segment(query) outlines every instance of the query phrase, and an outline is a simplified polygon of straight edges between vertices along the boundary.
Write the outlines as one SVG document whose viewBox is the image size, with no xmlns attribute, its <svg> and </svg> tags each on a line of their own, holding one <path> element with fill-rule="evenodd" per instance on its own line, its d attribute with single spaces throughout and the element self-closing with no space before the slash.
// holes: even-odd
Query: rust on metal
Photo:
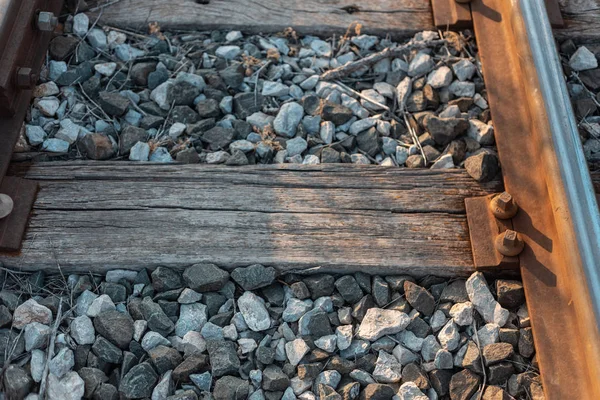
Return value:
<svg viewBox="0 0 600 400">
<path fill-rule="evenodd" d="M 507 230 L 497 236 L 495 242 L 496 246 L 496 250 L 501 254 L 505 256 L 513 257 L 519 255 L 523 251 L 524 247 L 524 243 L 522 239 L 519 234 L 515 231 L 511 230 Z"/>
<path fill-rule="evenodd" d="M 472 27 L 472 20 L 470 7 L 468 3 L 462 3 L 455 0 L 431 0 L 432 9 L 433 13 L 434 25 L 441 29 L 466 29 Z"/>
<path fill-rule="evenodd" d="M 22 239 L 24 235 L 29 217 L 30 212 L 34 203 L 38 188 L 38 182 L 9 176 L 4 178 L 0 187 L 0 193 L 8 196 L 14 201 L 14 206 L 11 213 L 4 218 L 0 219 L 0 251 L 18 251 L 21 246 Z"/>
<path fill-rule="evenodd" d="M 584 292 L 585 282 L 575 268 L 579 250 L 570 246 L 574 241 L 569 232 L 564 232 L 558 227 L 570 222 L 564 214 L 564 204 L 558 206 L 551 195 L 553 185 L 562 185 L 556 174 L 555 165 L 548 165 L 546 154 L 553 150 L 544 102 L 540 97 L 539 82 L 528 80 L 525 76 L 537 76 L 530 69 L 535 68 L 527 35 L 520 21 L 520 11 L 512 0 L 474 0 L 471 4 L 475 32 L 490 106 L 493 116 L 496 141 L 506 189 L 512 194 L 519 205 L 519 211 L 512 221 L 514 230 L 519 232 L 526 245 L 519 257 L 522 279 L 524 284 L 546 399 L 600 399 L 600 340 L 592 307 L 579 297 Z"/>
<path fill-rule="evenodd" d="M 564 22 L 560 8 L 559 0 L 545 0 L 546 9 L 550 23 L 553 28 L 560 28 L 564 27 Z"/>
<path fill-rule="evenodd" d="M 518 206 L 515 199 L 506 191 L 494 197 L 490 202 L 490 207 L 493 214 L 496 218 L 501 219 L 508 219 L 512 218 L 517 214 L 518 210 Z"/>
<path fill-rule="evenodd" d="M 470 237 L 475 268 L 482 271 L 491 271 L 495 272 L 517 270 L 519 267 L 519 261 L 518 257 L 510 256 L 506 256 L 498 252 L 496 248 L 496 239 L 500 234 L 513 229 L 512 221 L 509 219 L 500 220 L 495 217 L 490 206 L 491 202 L 496 195 L 470 198 L 465 199 L 465 204 Z"/>
</svg>

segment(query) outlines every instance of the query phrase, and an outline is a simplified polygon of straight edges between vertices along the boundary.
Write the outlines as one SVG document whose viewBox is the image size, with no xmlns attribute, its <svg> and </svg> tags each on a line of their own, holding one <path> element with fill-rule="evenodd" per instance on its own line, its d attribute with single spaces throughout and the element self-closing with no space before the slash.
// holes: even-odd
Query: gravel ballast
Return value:
<svg viewBox="0 0 600 400">
<path fill-rule="evenodd" d="M 500 169 L 494 146 L 494 133 L 475 42 L 471 32 L 422 32 L 409 41 L 398 43 L 385 38 L 360 34 L 360 28 L 348 29 L 348 34 L 329 38 L 299 37 L 291 28 L 279 34 L 246 36 L 239 32 L 161 32 L 155 25 L 151 34 L 114 30 L 91 24 L 82 13 L 66 20 L 64 34 L 53 39 L 17 151 L 47 153 L 51 158 L 224 164 L 236 166 L 277 163 L 315 164 L 324 163 L 347 163 L 434 169 L 464 168 L 478 181 L 491 180 Z"/>
<path fill-rule="evenodd" d="M 347 275 L 280 275 L 272 268 L 254 265 L 227 272 L 214 265 L 198 264 L 179 271 L 159 266 L 155 271 L 112 270 L 103 278 L 86 274 L 47 278 L 41 271 L 32 275 L 4 270 L 0 299 L 0 350 L 8 357 L 3 359 L 3 398 L 35 400 L 43 392 L 47 399 L 200 399 L 340 399 L 544 399 L 535 358 L 535 349 L 522 285 L 519 281 L 499 279 L 488 283 L 482 273 L 475 273 L 467 279 L 449 279 L 430 276 L 418 279 L 408 276 L 372 276 L 362 273 Z"/>
</svg>

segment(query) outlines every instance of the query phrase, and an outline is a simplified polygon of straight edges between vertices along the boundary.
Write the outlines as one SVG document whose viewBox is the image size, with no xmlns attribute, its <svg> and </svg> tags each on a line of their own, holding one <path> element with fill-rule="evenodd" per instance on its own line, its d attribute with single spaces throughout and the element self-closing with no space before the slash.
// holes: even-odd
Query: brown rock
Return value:
<svg viewBox="0 0 600 400">
<path fill-rule="evenodd" d="M 477 346 L 474 341 L 469 341 L 467 345 L 467 349 L 463 359 L 462 366 L 463 367 L 478 373 L 482 373 L 482 368 L 480 352 Z"/>
<path fill-rule="evenodd" d="M 535 350 L 532 330 L 531 326 L 526 328 L 520 329 L 520 332 L 518 346 L 519 353 L 524 357 L 528 358 L 532 356 Z"/>
<path fill-rule="evenodd" d="M 148 75 L 156 70 L 157 62 L 141 62 L 133 65 L 130 71 L 130 75 L 136 85 L 141 86 L 148 86 Z"/>
<path fill-rule="evenodd" d="M 363 390 L 360 395 L 360 400 L 391 400 L 395 393 L 394 389 L 390 385 L 384 384 L 368 384 Z"/>
<path fill-rule="evenodd" d="M 79 42 L 79 39 L 74 37 L 61 35 L 55 38 L 50 42 L 49 49 L 50 54 L 51 58 L 55 60 L 62 61 L 71 55 L 74 51 Z"/>
<path fill-rule="evenodd" d="M 482 400 L 514 400 L 514 398 L 508 394 L 505 390 L 498 386 L 487 386 L 483 395 Z"/>
<path fill-rule="evenodd" d="M 189 382 L 189 375 L 203 372 L 208 369 L 208 359 L 206 355 L 202 354 L 193 354 L 187 358 L 176 367 L 173 371 L 173 380 L 180 382 Z"/>
<path fill-rule="evenodd" d="M 119 153 L 122 155 L 128 154 L 133 146 L 138 142 L 146 142 L 148 136 L 146 131 L 143 129 L 129 125 L 123 129 L 120 138 L 120 148 Z"/>
<path fill-rule="evenodd" d="M 481 380 L 480 376 L 467 369 L 464 369 L 452 376 L 449 388 L 450 398 L 452 400 L 469 400 L 474 393 L 478 390 Z"/>
<path fill-rule="evenodd" d="M 429 380 L 427 376 L 416 363 L 410 363 L 405 366 L 402 370 L 402 383 L 411 382 L 415 383 L 421 391 L 425 392 L 427 390 L 431 387 Z"/>
<path fill-rule="evenodd" d="M 437 393 L 438 395 L 443 396 L 447 395 L 449 392 L 449 388 L 452 376 L 452 372 L 449 370 L 434 370 L 429 373 L 429 378 L 431 385 Z"/>
<path fill-rule="evenodd" d="M 459 118 L 446 118 L 432 117 L 428 119 L 427 126 L 428 130 L 437 144 L 445 146 L 453 140 L 459 135 L 467 131 L 469 124 L 467 120 Z"/>
<path fill-rule="evenodd" d="M 496 281 L 496 291 L 498 302 L 504 307 L 508 309 L 512 309 L 521 306 L 525 301 L 525 296 L 524 289 L 522 283 L 518 281 L 500 279 Z"/>
<path fill-rule="evenodd" d="M 501 363 L 493 365 L 489 367 L 488 379 L 488 383 L 501 385 L 504 384 L 515 371 L 513 364 L 510 362 L 501 362 Z"/>
<path fill-rule="evenodd" d="M 111 158 L 115 155 L 116 151 L 110 139 L 106 136 L 99 133 L 91 133 L 83 137 L 79 142 L 80 151 L 89 158 L 95 160 L 105 160 Z"/>
<path fill-rule="evenodd" d="M 500 169 L 498 158 L 496 155 L 485 152 L 481 152 L 467 158 L 464 165 L 467 172 L 471 177 L 479 182 L 489 182 L 497 175 Z"/>
<path fill-rule="evenodd" d="M 494 365 L 510 358 L 514 353 L 513 346 L 509 343 L 493 343 L 484 347 L 483 352 L 482 351 L 486 367 L 487 366 Z"/>
<path fill-rule="evenodd" d="M 405 297 L 409 304 L 418 311 L 422 313 L 427 316 L 432 315 L 435 309 L 435 299 L 428 290 L 414 283 L 409 281 L 405 281 L 404 284 Z"/>
<path fill-rule="evenodd" d="M 423 168 L 425 165 L 423 157 L 419 154 L 413 154 L 415 155 L 410 155 L 407 159 L 405 163 L 408 168 Z"/>
</svg>

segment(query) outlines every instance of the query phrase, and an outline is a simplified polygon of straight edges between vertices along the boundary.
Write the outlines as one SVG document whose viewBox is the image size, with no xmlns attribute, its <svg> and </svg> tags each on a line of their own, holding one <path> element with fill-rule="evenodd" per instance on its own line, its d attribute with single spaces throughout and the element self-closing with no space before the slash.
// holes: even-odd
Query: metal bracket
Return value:
<svg viewBox="0 0 600 400">
<path fill-rule="evenodd" d="M 0 251 L 18 251 L 21 246 L 22 239 L 24 235 L 31 210 L 33 206 L 38 190 L 38 182 L 27 180 L 10 176 L 6 176 L 0 185 L 0 193 L 7 195 L 14 201 L 14 207 L 9 215 L 0 220 Z"/>
<path fill-rule="evenodd" d="M 491 201 L 497 195 L 488 195 L 490 196 L 469 198 L 465 199 L 465 203 L 475 269 L 485 271 L 508 270 L 517 270 L 519 267 L 519 256 L 505 256 L 499 253 L 496 248 L 496 241 L 498 236 L 505 231 L 513 229 L 512 219 L 499 219 L 495 217 L 490 206 Z"/>
<path fill-rule="evenodd" d="M 470 0 L 456 1 L 458 0 L 431 0 L 434 24 L 437 28 L 444 29 L 469 29 L 473 27 L 471 9 L 469 4 Z M 546 8 L 552 28 L 560 28 L 564 27 L 564 20 L 563 20 L 558 0 L 545 0 Z"/>
</svg>

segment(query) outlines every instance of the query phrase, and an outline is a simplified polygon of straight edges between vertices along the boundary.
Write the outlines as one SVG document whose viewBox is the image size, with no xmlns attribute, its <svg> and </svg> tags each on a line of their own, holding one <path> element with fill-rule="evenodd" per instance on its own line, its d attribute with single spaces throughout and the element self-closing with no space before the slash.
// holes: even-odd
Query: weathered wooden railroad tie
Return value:
<svg viewBox="0 0 600 400">
<path fill-rule="evenodd" d="M 577 12 L 578 1 L 561 12 L 557 1 L 529 0 L 418 1 L 404 0 L 370 2 L 369 9 L 347 1 L 331 6 L 315 0 L 295 4 L 293 11 L 282 1 L 257 1 L 274 13 L 267 21 L 244 6 L 244 0 L 197 5 L 184 0 L 123 1 L 103 10 L 102 18 L 114 26 L 135 28 L 155 19 L 165 28 L 237 29 L 249 32 L 279 31 L 291 25 L 300 33 L 323 35 L 343 32 L 353 21 L 361 21 L 366 32 L 401 37 L 429 28 L 472 28 L 476 34 L 503 176 L 481 185 L 459 170 L 439 171 L 344 165 L 290 165 L 249 167 L 242 170 L 220 166 L 144 164 L 121 162 L 9 163 L 48 45 L 62 4 L 59 0 L 14 1 L 0 0 L 0 117 L 0 214 L 0 260 L 6 267 L 24 270 L 78 272 L 83 265 L 95 274 L 126 266 L 135 270 L 165 266 L 181 269 L 199 262 L 211 262 L 228 269 L 256 263 L 296 272 L 314 271 L 453 276 L 467 276 L 477 269 L 493 276 L 521 276 L 524 283 L 546 399 L 600 399 L 600 216 L 593 184 L 600 189 L 600 174 L 588 172 L 551 27 L 559 37 L 577 36 L 579 40 L 598 40 L 598 17 Z M 177 7 L 185 7 L 189 12 L 177 14 Z"/>
</svg>

